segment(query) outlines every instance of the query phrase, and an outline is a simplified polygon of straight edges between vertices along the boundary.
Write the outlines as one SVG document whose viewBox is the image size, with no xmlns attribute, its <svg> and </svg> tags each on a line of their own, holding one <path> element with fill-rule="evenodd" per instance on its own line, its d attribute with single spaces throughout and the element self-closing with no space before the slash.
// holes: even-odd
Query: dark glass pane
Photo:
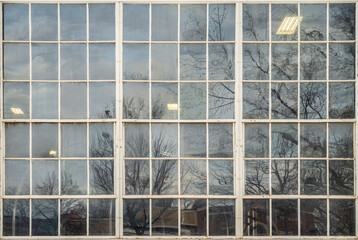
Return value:
<svg viewBox="0 0 358 240">
<path fill-rule="evenodd" d="M 152 119 L 178 119 L 178 85 L 173 83 L 152 83 L 152 87 L 151 91 L 152 95 Z"/>
<path fill-rule="evenodd" d="M 181 236 L 206 236 L 206 212 L 207 204 L 205 199 L 181 199 Z"/>
<path fill-rule="evenodd" d="M 85 199 L 60 199 L 61 205 L 61 217 L 60 215 L 61 223 L 61 235 L 65 236 L 78 235 L 86 235 L 86 228 L 87 208 L 87 204 Z"/>
<path fill-rule="evenodd" d="M 293 158 L 298 156 L 298 141 L 297 124 L 281 123 L 283 124 L 272 124 L 271 134 L 272 141 L 271 152 L 271 156 L 275 158 Z"/>
<path fill-rule="evenodd" d="M 90 190 L 90 194 L 113 194 L 114 192 L 114 161 L 112 160 L 90 160 L 89 163 L 89 178 Z"/>
<path fill-rule="evenodd" d="M 301 141 L 301 157 L 326 157 L 326 143 L 327 139 L 326 134 L 326 124 L 313 124 L 308 123 L 306 124 L 301 124 L 301 131 L 300 135 Z"/>
<path fill-rule="evenodd" d="M 129 123 L 125 125 L 125 157 L 149 157 L 149 125 L 147 124 L 131 124 Z"/>
<path fill-rule="evenodd" d="M 273 160 L 271 164 L 271 179 L 272 177 L 271 184 L 272 194 L 277 195 L 294 195 L 298 193 L 298 160 Z"/>
<path fill-rule="evenodd" d="M 275 80 L 298 80 L 298 46 L 295 44 L 272 44 L 272 65 L 271 63 L 272 70 L 272 74 L 271 78 Z"/>
<path fill-rule="evenodd" d="M 327 69 L 326 68 L 327 55 L 326 50 L 326 44 L 301 44 L 300 51 L 300 62 L 301 66 L 300 73 L 301 73 L 300 80 L 326 80 L 326 73 Z"/>
<path fill-rule="evenodd" d="M 116 91 L 115 83 L 109 83 L 90 83 L 89 96 L 89 112 L 90 118 L 104 119 L 107 118 L 116 118 L 116 95 L 115 91 Z"/>
<path fill-rule="evenodd" d="M 31 35 L 31 39 L 34 41 L 54 41 L 58 40 L 58 8 L 57 4 L 31 4 L 31 26 L 32 30 Z"/>
<path fill-rule="evenodd" d="M 272 235 L 297 235 L 298 233 L 298 221 L 297 204 L 297 200 L 285 200 L 273 199 L 272 202 Z"/>
<path fill-rule="evenodd" d="M 234 170 L 233 161 L 231 160 L 209 160 L 209 194 L 214 195 L 233 195 L 234 191 L 233 189 L 234 183 L 233 168 Z"/>
<path fill-rule="evenodd" d="M 180 80 L 206 80 L 206 48 L 205 44 L 180 44 Z"/>
<path fill-rule="evenodd" d="M 123 118 L 128 119 L 149 119 L 149 85 L 146 83 L 129 83 L 127 82 L 123 84 Z"/>
<path fill-rule="evenodd" d="M 354 118 L 355 114 L 355 83 L 343 83 L 339 82 L 341 83 L 330 83 L 329 86 L 329 117 L 332 118 L 337 118 L 341 119 L 348 118 Z"/>
<path fill-rule="evenodd" d="M 297 96 L 298 95 L 297 84 L 293 83 L 272 83 L 271 88 L 271 97 L 272 105 L 271 109 L 272 113 L 272 118 L 280 119 L 284 119 L 297 118 L 297 113 L 298 109 Z"/>
<path fill-rule="evenodd" d="M 330 176 L 329 183 L 330 183 L 329 194 L 332 195 L 353 195 L 354 193 L 354 161 L 344 160 L 330 160 L 329 163 L 329 178 Z"/>
<path fill-rule="evenodd" d="M 3 19 L 3 28 L 4 40 L 29 40 L 29 4 L 3 4 L 3 11 L 4 14 Z"/>
<path fill-rule="evenodd" d="M 207 8 L 206 10 L 207 5 L 180 5 L 180 27 L 181 25 L 180 34 L 180 41 L 206 41 L 206 33 L 207 25 L 206 20 Z"/>
<path fill-rule="evenodd" d="M 152 124 L 152 157 L 169 158 L 177 157 L 178 155 L 178 125 L 176 124 Z"/>
<path fill-rule="evenodd" d="M 58 118 L 58 83 L 32 83 L 32 118 L 54 119 Z"/>
<path fill-rule="evenodd" d="M 209 41 L 235 41 L 235 4 L 223 4 L 221 5 L 211 4 L 209 8 Z"/>
<path fill-rule="evenodd" d="M 243 83 L 243 119 L 263 119 L 268 118 L 269 114 L 269 85 L 266 83 Z"/>
<path fill-rule="evenodd" d="M 58 80 L 58 44 L 32 44 L 32 80 Z"/>
<path fill-rule="evenodd" d="M 269 194 L 269 161 L 267 160 L 249 160 L 245 161 L 245 194 L 248 195 L 265 195 Z"/>
<path fill-rule="evenodd" d="M 152 41 L 176 41 L 178 38 L 178 5 L 160 5 L 154 4 L 156 5 L 152 5 Z"/>
<path fill-rule="evenodd" d="M 116 208 L 115 210 L 116 205 L 114 199 L 89 199 L 89 234 L 92 235 L 101 235 L 99 236 L 108 235 L 112 236 L 115 235 L 115 219 Z"/>
<path fill-rule="evenodd" d="M 29 195 L 30 193 L 30 161 L 26 160 L 6 160 L 5 163 L 5 194 L 8 195 Z"/>
<path fill-rule="evenodd" d="M 32 236 L 58 236 L 58 199 L 32 199 Z"/>
<path fill-rule="evenodd" d="M 329 20 L 330 26 L 329 30 L 330 40 L 355 40 L 355 4 L 329 4 Z"/>
<path fill-rule="evenodd" d="M 327 232 L 327 201 L 322 199 L 301 199 L 301 206 L 300 210 L 301 222 L 301 235 L 318 236 L 326 236 Z"/>
<path fill-rule="evenodd" d="M 58 126 L 57 124 L 45 123 L 37 123 L 32 125 L 32 157 L 37 158 L 42 158 L 57 157 L 58 155 Z"/>
<path fill-rule="evenodd" d="M 301 83 L 300 96 L 300 119 L 326 119 L 326 100 L 327 102 L 326 83 Z"/>
<path fill-rule="evenodd" d="M 149 5 L 129 4 L 123 4 L 123 40 L 128 41 L 142 41 L 149 40 Z"/>
<path fill-rule="evenodd" d="M 114 153 L 113 131 L 113 124 L 111 123 L 92 123 L 94 124 L 90 124 L 89 133 L 90 134 L 89 138 L 89 149 L 90 157 L 113 157 Z"/>
<path fill-rule="evenodd" d="M 209 199 L 209 236 L 235 236 L 235 200 L 223 199 Z"/>
<path fill-rule="evenodd" d="M 269 33 L 269 4 L 243 4 L 243 39 L 246 41 L 264 41 L 269 39 L 268 35 Z"/>
<path fill-rule="evenodd" d="M 78 124 L 62 124 L 61 127 L 61 139 L 62 137 L 61 146 L 61 156 L 64 157 L 86 157 L 87 155 L 87 131 L 86 124 L 82 124 L 76 123 Z"/>
<path fill-rule="evenodd" d="M 123 232 L 124 236 L 129 236 L 134 235 L 139 236 L 143 235 L 148 236 L 149 234 L 149 199 L 123 199 Z"/>
<path fill-rule="evenodd" d="M 300 14 L 302 19 L 300 25 L 300 34 L 301 40 L 306 41 L 321 41 L 326 40 L 327 24 L 326 25 L 327 17 L 327 4 L 300 4 Z"/>
<path fill-rule="evenodd" d="M 100 44 L 89 44 L 89 79 L 94 80 L 115 80 L 115 45 L 111 43 L 102 43 Z"/>
<path fill-rule="evenodd" d="M 60 35 L 62 41 L 85 40 L 87 39 L 86 10 L 86 5 L 82 4 L 61 4 L 60 7 L 60 22 L 61 26 L 60 27 L 61 31 Z"/>
<path fill-rule="evenodd" d="M 268 124 L 247 124 L 245 127 L 245 157 L 248 158 L 267 158 L 269 154 L 269 128 Z"/>
<path fill-rule="evenodd" d="M 29 124 L 19 123 L 6 123 L 5 126 L 5 156 L 6 158 L 10 158 L 29 157 Z"/>
<path fill-rule="evenodd" d="M 354 154 L 353 153 L 353 138 L 354 132 L 352 123 L 331 123 L 329 126 L 329 157 L 332 158 L 353 158 Z"/>
<path fill-rule="evenodd" d="M 267 236 L 270 234 L 269 225 L 270 221 L 269 208 L 269 200 L 263 199 L 245 199 L 243 201 L 244 211 L 243 209 L 244 219 L 244 236 Z"/>
<path fill-rule="evenodd" d="M 207 181 L 206 164 L 206 160 L 181 160 L 181 171 L 180 175 L 181 183 L 181 194 L 190 194 L 192 195 L 207 194 Z"/>
<path fill-rule="evenodd" d="M 125 194 L 130 195 L 148 195 L 150 190 L 150 171 L 149 160 L 126 160 L 125 163 Z"/>
<path fill-rule="evenodd" d="M 61 80 L 87 80 L 87 49 L 86 44 L 60 44 L 61 49 L 60 53 L 61 59 L 60 58 L 61 67 Z"/>
<path fill-rule="evenodd" d="M 333 44 L 333 43 L 329 45 L 329 55 L 330 59 L 329 70 L 329 79 L 334 80 L 350 80 L 355 79 L 355 43 L 345 43 Z"/>
<path fill-rule="evenodd" d="M 83 195 L 87 194 L 87 161 L 85 160 L 62 160 L 61 163 L 61 194 L 64 195 Z"/>
<path fill-rule="evenodd" d="M 243 44 L 243 80 L 269 80 L 269 44 Z"/>
<path fill-rule="evenodd" d="M 3 43 L 3 80 L 29 80 L 29 71 L 30 67 L 29 60 L 30 62 L 29 48 L 29 44 L 23 43 Z M 18 14 L 14 16 L 19 16 Z"/>
<path fill-rule="evenodd" d="M 115 40 L 115 4 L 90 4 L 89 7 L 89 41 L 108 40 Z"/>
<path fill-rule="evenodd" d="M 178 194 L 178 167 L 177 160 L 152 160 L 152 194 L 155 195 Z"/>
<path fill-rule="evenodd" d="M 178 80 L 178 44 L 152 44 L 151 46 L 152 50 L 151 55 L 152 59 L 151 64 L 151 80 Z"/>
<path fill-rule="evenodd" d="M 4 118 L 13 119 L 20 119 L 29 118 L 29 109 L 30 87 L 28 83 L 12 82 L 3 82 L 4 105 L 3 109 L 4 113 Z"/>
<path fill-rule="evenodd" d="M 224 158 L 229 158 L 233 157 L 233 128 L 232 124 L 209 124 L 209 157 L 217 158 L 221 157 Z"/>
<path fill-rule="evenodd" d="M 3 199 L 3 236 L 29 236 L 29 200 L 21 199 Z"/>
<path fill-rule="evenodd" d="M 219 82 L 215 83 L 209 83 L 209 119 L 234 119 L 235 91 L 235 83 L 227 82 Z"/>
<path fill-rule="evenodd" d="M 204 83 L 182 83 L 180 86 L 181 101 L 180 116 L 181 119 L 205 119 L 206 117 L 206 84 Z"/>
<path fill-rule="evenodd" d="M 326 195 L 327 193 L 327 170 L 326 161 L 324 160 L 304 160 L 300 161 L 300 168 L 301 194 L 308 195 Z"/>
<path fill-rule="evenodd" d="M 59 184 L 58 179 L 58 161 L 53 161 L 33 160 L 32 163 L 32 194 L 35 195 L 57 195 L 58 193 L 58 188 Z"/>
<path fill-rule="evenodd" d="M 355 200 L 341 199 L 331 199 L 329 200 L 330 208 L 330 235 L 333 236 L 340 236 L 344 235 L 349 236 L 347 235 L 354 236 L 355 234 Z"/>
<path fill-rule="evenodd" d="M 152 199 L 152 235 L 157 236 L 164 235 L 162 236 L 171 235 L 178 235 L 178 200 L 174 199 Z"/>
<path fill-rule="evenodd" d="M 231 80 L 235 79 L 235 44 L 209 44 L 209 80 Z"/>
<path fill-rule="evenodd" d="M 206 125 L 204 124 L 181 124 L 180 128 L 181 132 L 180 147 L 181 151 L 180 156 L 183 157 L 206 157 Z"/>
<path fill-rule="evenodd" d="M 298 40 L 298 20 L 299 22 L 298 15 L 298 8 L 296 4 L 273 4 L 271 8 L 272 23 L 272 27 L 271 31 L 272 35 L 272 40 L 276 41 L 291 41 Z M 280 27 L 287 25 L 283 29 Z M 291 26 L 288 32 L 288 26 Z M 289 17 L 294 18 L 293 21 Z"/>
</svg>

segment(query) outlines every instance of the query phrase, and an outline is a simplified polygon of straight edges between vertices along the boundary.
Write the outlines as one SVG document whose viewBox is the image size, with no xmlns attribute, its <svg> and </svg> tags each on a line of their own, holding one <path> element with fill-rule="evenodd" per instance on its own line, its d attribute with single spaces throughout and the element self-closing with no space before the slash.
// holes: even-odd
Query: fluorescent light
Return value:
<svg viewBox="0 0 358 240">
<path fill-rule="evenodd" d="M 300 22 L 302 21 L 302 17 L 299 17 L 296 16 L 292 17 L 285 17 L 282 22 L 277 31 L 276 34 L 281 35 L 289 35 L 294 34 L 298 26 L 299 20 Z"/>
<path fill-rule="evenodd" d="M 178 110 L 178 104 L 174 103 L 168 103 L 167 106 L 168 110 Z"/>
<path fill-rule="evenodd" d="M 10 109 L 14 114 L 19 115 L 23 115 L 24 114 L 21 108 L 10 108 Z"/>
<path fill-rule="evenodd" d="M 56 156 L 57 152 L 56 150 L 50 150 L 49 153 L 49 155 L 54 156 Z"/>
</svg>

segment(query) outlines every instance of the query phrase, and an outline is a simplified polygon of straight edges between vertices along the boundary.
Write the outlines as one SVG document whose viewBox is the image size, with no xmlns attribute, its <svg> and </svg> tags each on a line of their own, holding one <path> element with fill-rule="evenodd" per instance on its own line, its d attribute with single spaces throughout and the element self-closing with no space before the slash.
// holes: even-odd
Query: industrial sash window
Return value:
<svg viewBox="0 0 358 240">
<path fill-rule="evenodd" d="M 357 60 L 356 1 L 345 2 L 287 3 L 224 1 L 140 2 L 129 1 L 75 2 L 29 1 L 0 3 L 1 107 L 0 125 L 1 133 L 1 153 L 0 238 L 60 238 L 64 237 L 131 238 L 227 237 L 232 238 L 292 237 L 299 238 L 314 236 L 350 239 L 357 237 L 357 127 L 356 98 Z"/>
</svg>

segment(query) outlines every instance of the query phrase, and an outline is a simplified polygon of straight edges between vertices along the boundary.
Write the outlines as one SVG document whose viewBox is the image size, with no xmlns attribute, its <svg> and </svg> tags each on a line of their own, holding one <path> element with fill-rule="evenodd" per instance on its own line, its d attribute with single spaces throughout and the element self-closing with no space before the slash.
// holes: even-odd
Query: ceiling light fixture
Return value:
<svg viewBox="0 0 358 240">
<path fill-rule="evenodd" d="M 14 114 L 19 115 L 23 115 L 24 113 L 21 108 L 10 108 L 10 109 Z"/>
<path fill-rule="evenodd" d="M 303 21 L 302 20 L 302 17 L 298 17 L 297 16 L 293 17 L 285 17 L 282 22 L 277 31 L 276 34 L 281 35 L 289 35 L 294 34 L 298 26 L 299 22 Z"/>
</svg>

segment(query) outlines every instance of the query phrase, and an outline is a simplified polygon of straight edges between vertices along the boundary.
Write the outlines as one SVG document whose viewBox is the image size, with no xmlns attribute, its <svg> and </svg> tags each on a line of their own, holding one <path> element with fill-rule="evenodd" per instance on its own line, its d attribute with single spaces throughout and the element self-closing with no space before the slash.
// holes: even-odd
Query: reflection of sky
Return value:
<svg viewBox="0 0 358 240">
<path fill-rule="evenodd" d="M 57 44 L 32 44 L 32 80 L 58 80 L 58 48 Z"/>
<path fill-rule="evenodd" d="M 4 88 L 4 118 L 28 118 L 29 116 L 29 84 L 27 83 L 10 82 L 6 82 L 3 84 Z M 10 109 L 13 108 L 20 108 L 24 114 L 14 114 Z"/>
<path fill-rule="evenodd" d="M 155 150 L 155 147 L 156 147 L 161 150 L 160 155 L 160 157 L 177 157 L 177 152 L 178 130 L 178 125 L 176 124 L 152 124 L 152 143 L 154 146 L 152 146 L 152 150 Z"/>
<path fill-rule="evenodd" d="M 115 116 L 115 83 L 90 83 L 89 98 L 90 96 L 89 103 L 90 118 L 105 118 L 109 117 L 114 118 Z M 109 114 L 105 113 L 109 110 Z"/>
<path fill-rule="evenodd" d="M 84 118 L 86 117 L 87 107 L 86 109 L 87 104 L 87 100 L 86 98 L 87 94 L 86 83 L 62 83 L 61 86 L 61 118 Z"/>
<path fill-rule="evenodd" d="M 157 40 L 168 41 L 173 40 L 177 40 L 178 36 L 178 29 L 177 31 L 178 25 L 178 9 L 177 5 L 160 5 L 154 4 L 156 5 L 152 5 L 152 40 L 156 41 Z"/>
<path fill-rule="evenodd" d="M 87 149 L 86 145 L 87 143 L 86 137 L 87 135 L 86 128 L 86 124 L 62 124 L 61 127 L 61 139 L 62 137 L 61 146 L 61 156 L 66 157 L 86 157 Z"/>
<path fill-rule="evenodd" d="M 138 40 L 143 40 L 141 41 L 149 40 L 149 5 L 129 4 L 123 4 L 123 40 L 127 41 Z"/>
<path fill-rule="evenodd" d="M 28 80 L 29 78 L 29 44 L 8 43 L 4 43 L 4 79 L 7 80 Z"/>
<path fill-rule="evenodd" d="M 204 83 L 182 83 L 180 87 L 181 100 L 180 117 L 182 119 L 205 119 L 206 117 L 206 84 Z"/>
<path fill-rule="evenodd" d="M 206 5 L 196 5 L 182 4 L 180 10 L 180 27 L 181 25 L 180 33 L 181 31 L 180 39 L 183 41 L 206 41 Z"/>
<path fill-rule="evenodd" d="M 4 40 L 29 40 L 29 8 L 28 4 L 4 4 L 3 8 L 4 14 Z"/>
<path fill-rule="evenodd" d="M 235 41 L 235 4 L 230 4 L 217 5 L 211 4 L 209 10 L 209 40 L 218 41 Z"/>
<path fill-rule="evenodd" d="M 181 44 L 180 49 L 180 78 L 183 80 L 206 80 L 206 49 L 205 44 Z"/>
<path fill-rule="evenodd" d="M 34 160 L 32 163 L 32 178 L 33 194 L 44 194 L 45 190 L 46 190 L 47 194 L 53 193 L 51 194 L 58 194 L 57 190 L 58 188 L 58 162 L 56 161 L 41 161 L 43 160 L 38 161 Z M 51 189 L 47 187 L 53 182 L 46 182 L 48 181 L 53 181 L 54 185 L 54 189 Z M 42 191 L 36 192 L 37 186 L 42 187 Z"/>
<path fill-rule="evenodd" d="M 87 36 L 86 35 L 86 5 L 82 4 L 62 4 L 60 8 L 60 15 L 61 31 L 60 35 L 62 40 L 86 40 Z"/>
<path fill-rule="evenodd" d="M 66 182 L 66 188 L 64 189 L 68 190 L 72 189 L 72 191 L 66 192 L 61 192 L 61 194 L 86 194 L 87 190 L 87 161 L 85 160 L 68 160 L 66 161 L 61 161 L 61 177 L 62 191 L 64 191 L 63 184 L 65 184 L 64 181 L 64 175 L 68 178 Z M 78 186 L 78 189 L 77 187 L 73 186 Z"/>
<path fill-rule="evenodd" d="M 330 106 L 329 105 L 330 111 L 330 118 L 354 118 L 355 110 L 354 104 L 355 100 L 355 83 L 330 83 L 329 88 L 330 93 L 329 94 L 329 98 L 330 98 L 329 102 Z"/>
<path fill-rule="evenodd" d="M 149 77 L 149 44 L 123 44 L 123 79 L 132 80 L 147 80 Z"/>
<path fill-rule="evenodd" d="M 209 80 L 230 80 L 234 79 L 235 75 L 235 51 L 234 44 L 209 44 Z"/>
<path fill-rule="evenodd" d="M 209 153 L 210 157 L 232 157 L 233 155 L 233 136 L 232 131 L 233 127 L 232 124 L 209 124 Z"/>
<path fill-rule="evenodd" d="M 90 44 L 89 49 L 89 76 L 91 80 L 110 80 L 115 79 L 115 44 Z"/>
<path fill-rule="evenodd" d="M 206 174 L 206 160 L 181 160 L 181 194 L 206 194 L 206 183 L 207 179 Z"/>
<path fill-rule="evenodd" d="M 5 173 L 6 193 L 9 194 L 29 194 L 30 172 L 30 161 L 26 160 L 8 160 L 6 161 L 5 162 L 5 169 L 6 169 Z"/>
<path fill-rule="evenodd" d="M 32 117 L 35 118 L 57 118 L 58 116 L 58 84 L 56 83 L 33 83 L 32 86 Z"/>
<path fill-rule="evenodd" d="M 56 152 L 56 155 L 48 155 L 51 150 L 57 151 L 58 147 L 58 125 L 56 124 L 50 124 L 42 123 L 40 124 L 33 124 L 32 127 L 32 157 L 53 157 L 58 156 Z"/>
<path fill-rule="evenodd" d="M 152 63 L 151 61 L 152 79 L 155 80 L 177 80 L 178 76 L 177 75 L 178 56 L 177 44 L 152 44 Z"/>
<path fill-rule="evenodd" d="M 89 41 L 108 40 L 115 40 L 115 4 L 89 4 Z"/>
<path fill-rule="evenodd" d="M 25 124 L 18 123 L 14 124 L 6 124 L 5 127 L 5 156 L 8 157 L 29 157 L 29 124 Z"/>
<path fill-rule="evenodd" d="M 204 124 L 181 124 L 181 156 L 184 157 L 206 157 L 206 125 Z"/>
<path fill-rule="evenodd" d="M 326 15 L 327 9 L 326 11 L 327 5 L 325 4 L 302 4 L 300 7 L 300 15 L 302 16 L 302 20 L 300 24 L 301 28 L 300 35 L 301 33 L 301 40 L 325 40 L 326 38 Z M 314 36 L 318 34 L 321 36 L 317 37 Z"/>
<path fill-rule="evenodd" d="M 86 44 L 61 44 L 61 80 L 87 80 L 87 51 Z"/>
<path fill-rule="evenodd" d="M 31 36 L 32 40 L 47 41 L 56 41 L 58 38 L 58 25 L 57 21 L 58 17 L 57 15 L 58 11 L 58 7 L 57 4 L 31 4 L 31 24 L 32 32 Z"/>
<path fill-rule="evenodd" d="M 231 160 L 210 160 L 209 163 L 209 188 L 210 194 L 230 195 L 233 194 L 233 161 Z"/>
</svg>

